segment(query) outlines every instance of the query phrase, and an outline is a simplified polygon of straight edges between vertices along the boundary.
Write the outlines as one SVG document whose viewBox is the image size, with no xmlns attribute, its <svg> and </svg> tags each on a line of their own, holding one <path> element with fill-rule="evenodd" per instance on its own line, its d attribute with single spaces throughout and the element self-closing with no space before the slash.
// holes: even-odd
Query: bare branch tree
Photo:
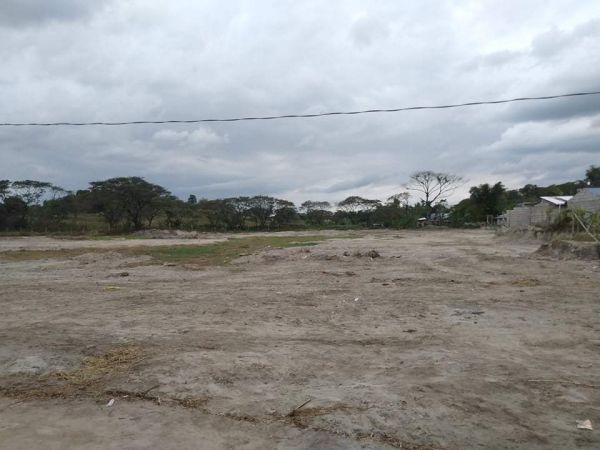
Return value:
<svg viewBox="0 0 600 450">
<path fill-rule="evenodd" d="M 405 192 L 401 192 L 388 197 L 387 202 L 388 205 L 392 205 L 398 207 L 407 207 L 409 202 L 410 194 L 411 193 Z"/>
<path fill-rule="evenodd" d="M 442 173 L 430 171 L 422 171 L 411 174 L 409 181 L 406 185 L 407 189 L 419 192 L 424 196 L 423 200 L 428 210 L 437 202 L 444 200 L 457 188 L 462 184 L 463 177 L 454 174 Z"/>
</svg>

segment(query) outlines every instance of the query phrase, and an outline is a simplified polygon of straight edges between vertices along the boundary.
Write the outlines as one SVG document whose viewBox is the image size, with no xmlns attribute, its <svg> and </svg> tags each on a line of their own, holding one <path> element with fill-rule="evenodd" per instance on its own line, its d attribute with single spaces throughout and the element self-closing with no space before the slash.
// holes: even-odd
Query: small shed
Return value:
<svg viewBox="0 0 600 450">
<path fill-rule="evenodd" d="M 506 217 L 505 224 L 512 228 L 526 228 L 530 226 L 538 226 L 545 227 L 550 225 L 558 219 L 563 208 L 572 200 L 572 196 L 542 196 L 537 204 L 530 206 L 531 205 L 518 206 L 506 212 Z"/>
<path fill-rule="evenodd" d="M 569 207 L 576 210 L 579 209 L 583 210 L 589 213 L 600 213 L 600 187 L 590 187 L 581 189 L 572 198 L 569 202 Z"/>
<path fill-rule="evenodd" d="M 573 198 L 573 196 L 543 196 L 539 198 L 543 201 L 540 203 L 547 203 L 551 205 L 560 207 L 563 206 Z"/>
<path fill-rule="evenodd" d="M 572 198 L 572 196 L 542 196 L 540 202 L 532 207 L 531 212 L 531 217 L 530 221 L 531 225 L 535 225 L 545 227 L 555 222 L 558 218 L 562 210 Z"/>
</svg>

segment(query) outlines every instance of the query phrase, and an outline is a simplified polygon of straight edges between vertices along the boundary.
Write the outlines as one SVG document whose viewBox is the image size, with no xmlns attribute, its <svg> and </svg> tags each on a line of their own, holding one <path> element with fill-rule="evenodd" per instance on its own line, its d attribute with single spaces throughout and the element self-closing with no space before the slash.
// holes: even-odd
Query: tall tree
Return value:
<svg viewBox="0 0 600 450">
<path fill-rule="evenodd" d="M 54 189 L 61 189 L 50 184 L 52 183 L 32 180 L 21 180 L 17 181 L 14 181 L 11 185 L 13 191 L 29 206 L 39 204 L 46 193 Z"/>
<path fill-rule="evenodd" d="M 388 197 L 387 202 L 388 205 L 391 205 L 397 207 L 404 207 L 404 208 L 408 207 L 409 202 L 410 194 L 409 192 L 401 192 Z"/>
<path fill-rule="evenodd" d="M 297 212 L 294 203 L 289 201 L 283 200 L 277 200 L 273 216 L 273 223 L 278 226 L 290 225 L 297 216 Z"/>
<path fill-rule="evenodd" d="M 207 219 L 211 228 L 215 230 L 228 227 L 227 226 L 226 216 L 229 208 L 225 200 L 220 199 L 216 200 L 201 199 L 198 203 L 199 208 L 201 212 Z"/>
<path fill-rule="evenodd" d="M 110 224 L 119 219 L 119 214 L 127 218 L 129 225 L 135 229 L 141 229 L 145 220 L 151 223 L 163 204 L 163 200 L 171 194 L 161 186 L 150 183 L 139 177 L 119 177 L 90 183 L 92 192 L 96 195 L 106 219 Z"/>
<path fill-rule="evenodd" d="M 330 202 L 324 201 L 313 201 L 309 200 L 302 203 L 299 208 L 301 212 L 307 212 L 315 210 L 328 210 L 331 206 Z"/>
<path fill-rule="evenodd" d="M 378 200 L 374 200 L 368 199 L 358 196 L 350 196 L 338 203 L 338 207 L 345 212 L 354 213 L 361 211 L 369 211 L 374 209 L 382 203 Z"/>
<path fill-rule="evenodd" d="M 320 226 L 324 224 L 326 220 L 331 219 L 334 214 L 330 211 L 331 205 L 328 201 L 311 201 L 309 200 L 302 203 L 300 207 L 300 211 L 304 213 L 305 219 L 308 224 Z"/>
<path fill-rule="evenodd" d="M 501 182 L 497 182 L 495 185 L 491 186 L 487 183 L 477 186 L 470 187 L 470 197 L 474 210 L 475 208 L 476 219 L 480 220 L 484 220 L 487 215 L 491 215 L 495 216 L 501 213 L 505 206 L 505 196 L 506 190 Z"/>
<path fill-rule="evenodd" d="M 431 207 L 437 202 L 444 200 L 461 185 L 463 178 L 454 174 L 429 171 L 422 171 L 411 174 L 405 188 L 422 193 L 422 199 L 428 211 L 431 211 Z"/>
<path fill-rule="evenodd" d="M 261 228 L 265 228 L 268 220 L 274 211 L 276 199 L 268 196 L 258 195 L 260 196 L 255 196 L 248 199 L 248 212 L 251 217 L 254 218 L 257 227 Z"/>
<path fill-rule="evenodd" d="M 8 196 L 10 192 L 10 186 L 11 184 L 9 180 L 0 180 L 0 201 L 4 200 L 4 198 Z"/>
<path fill-rule="evenodd" d="M 249 216 L 250 198 L 245 196 L 228 198 L 223 201 L 220 205 L 219 203 L 220 211 L 228 229 L 240 229 L 245 227 L 246 218 Z"/>
</svg>

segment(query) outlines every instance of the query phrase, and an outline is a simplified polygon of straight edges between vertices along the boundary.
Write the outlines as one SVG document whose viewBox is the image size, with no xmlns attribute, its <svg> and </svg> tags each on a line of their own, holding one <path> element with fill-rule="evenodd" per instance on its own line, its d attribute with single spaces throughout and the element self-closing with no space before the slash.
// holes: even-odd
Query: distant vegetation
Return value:
<svg viewBox="0 0 600 450">
<path fill-rule="evenodd" d="M 87 189 L 71 192 L 47 182 L 32 180 L 0 180 L 0 232 L 51 232 L 75 234 L 109 234 L 129 232 L 151 227 L 206 231 L 270 230 L 334 228 L 346 229 L 370 227 L 405 228 L 416 227 L 418 218 L 425 216 L 456 225 L 485 221 L 486 216 L 495 215 L 520 203 L 535 202 L 543 195 L 573 195 L 580 188 L 590 185 L 600 186 L 600 167 L 592 166 L 586 171 L 586 179 L 544 187 L 529 184 L 518 190 L 506 190 L 501 182 L 470 187 L 470 196 L 453 207 L 447 205 L 446 199 L 463 181 L 459 175 L 424 171 L 413 174 L 405 186 L 406 190 L 383 200 L 351 196 L 334 205 L 324 201 L 306 201 L 297 207 L 290 201 L 262 195 L 212 199 L 197 198 L 193 193 L 184 201 L 174 196 L 165 188 L 138 177 L 123 177 L 91 182 Z M 418 199 L 411 204 L 411 193 Z"/>
</svg>

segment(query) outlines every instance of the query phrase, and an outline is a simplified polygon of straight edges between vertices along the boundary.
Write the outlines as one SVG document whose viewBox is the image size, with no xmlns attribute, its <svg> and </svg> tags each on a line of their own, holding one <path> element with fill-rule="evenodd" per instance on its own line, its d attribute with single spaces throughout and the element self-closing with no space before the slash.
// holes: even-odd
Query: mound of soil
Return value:
<svg viewBox="0 0 600 450">
<path fill-rule="evenodd" d="M 558 241 L 542 244 L 538 250 L 534 253 L 535 255 L 551 257 L 559 259 L 571 259 L 592 260 L 596 260 L 600 259 L 600 244 L 588 242 L 562 241 Z"/>
</svg>

